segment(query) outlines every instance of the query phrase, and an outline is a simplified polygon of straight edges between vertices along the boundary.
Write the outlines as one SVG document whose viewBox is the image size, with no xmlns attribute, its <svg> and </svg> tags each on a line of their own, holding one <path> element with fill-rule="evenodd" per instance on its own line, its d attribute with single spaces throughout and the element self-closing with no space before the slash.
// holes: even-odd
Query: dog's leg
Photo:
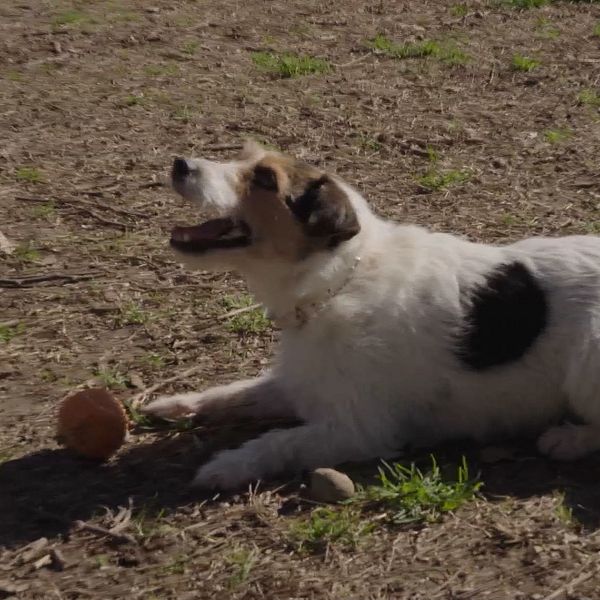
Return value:
<svg viewBox="0 0 600 600">
<path fill-rule="evenodd" d="M 541 435 L 538 441 L 538 448 L 541 453 L 545 454 L 554 459 L 561 460 L 575 460 L 595 451 L 600 450 L 600 425 L 582 425 L 566 424 L 558 427 L 553 427 L 549 429 Z"/>
<path fill-rule="evenodd" d="M 260 437 L 246 443 L 237 449 L 221 451 L 210 461 L 199 469 L 193 482 L 194 486 L 207 489 L 229 490 L 238 488 L 246 483 L 287 471 L 298 472 L 308 468 L 331 466 L 347 461 L 371 458 L 378 454 L 370 448 L 361 448 L 352 433 L 341 431 L 330 424 L 305 424 L 291 429 L 269 431 Z"/>
<path fill-rule="evenodd" d="M 291 418 L 295 416 L 291 407 L 285 396 L 272 375 L 268 374 L 257 378 L 245 380 L 211 388 L 202 392 L 194 392 L 162 397 L 141 408 L 143 413 L 159 417 L 172 419 L 190 416 L 197 417 L 206 422 L 223 422 L 229 420 L 249 418 Z"/>
<path fill-rule="evenodd" d="M 575 460 L 600 449 L 600 337 L 596 332 L 600 330 L 600 315 L 597 320 L 590 328 L 591 333 L 588 338 L 581 341 L 579 351 L 574 356 L 567 372 L 564 388 L 570 410 L 583 420 L 583 424 L 567 424 L 551 428 L 541 435 L 538 441 L 538 447 L 541 452 L 555 459 L 562 460 Z"/>
</svg>

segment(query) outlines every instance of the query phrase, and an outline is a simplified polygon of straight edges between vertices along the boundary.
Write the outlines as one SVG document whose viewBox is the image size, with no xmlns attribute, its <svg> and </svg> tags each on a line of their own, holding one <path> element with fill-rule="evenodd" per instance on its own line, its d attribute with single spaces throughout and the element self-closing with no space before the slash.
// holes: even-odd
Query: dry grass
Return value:
<svg viewBox="0 0 600 600">
<path fill-rule="evenodd" d="M 202 154 L 221 160 L 243 135 L 263 140 L 339 173 L 364 192 L 381 215 L 492 242 L 505 242 L 528 234 L 598 233 L 599 84 L 596 70 L 600 54 L 593 28 L 600 20 L 599 3 L 549 2 L 540 7 L 482 0 L 455 3 L 409 0 L 402 9 L 390 2 L 220 2 L 75 2 L 59 0 L 52 3 L 3 3 L 0 7 L 3 51 L 0 55 L 0 230 L 18 249 L 0 256 L 0 544 L 1 588 L 21 589 L 19 598 L 190 598 L 533 599 L 551 597 L 595 598 L 600 584 L 594 561 L 597 554 L 600 492 L 594 459 L 564 467 L 541 460 L 530 445 L 509 447 L 494 460 L 467 445 L 435 450 L 441 469 L 453 468 L 465 451 L 473 474 L 480 470 L 486 498 L 468 501 L 455 512 L 428 524 L 392 525 L 381 505 L 354 513 L 331 507 L 310 552 L 299 543 L 292 524 L 310 525 L 314 508 L 299 498 L 300 479 L 217 500 L 195 496 L 186 488 L 196 466 L 215 450 L 252 435 L 245 427 L 209 431 L 189 422 L 176 429 L 137 418 L 132 440 L 105 466 L 86 464 L 57 449 L 52 434 L 55 403 L 74 386 L 101 379 L 124 401 L 192 366 L 198 370 L 163 387 L 159 392 L 186 391 L 262 371 L 277 335 L 259 312 L 244 314 L 247 319 L 223 318 L 234 302 L 249 303 L 242 281 L 232 274 L 187 273 L 174 260 L 166 245 L 168 227 L 190 213 L 161 183 L 174 155 Z M 252 54 L 311 58 L 306 74 L 295 61 L 288 71 L 257 68 Z M 118 525 L 136 541 L 119 543 L 112 536 L 72 526 L 78 519 L 107 530 Z M 515 72 L 512 56 L 535 57 L 539 68 Z M 366 486 L 373 482 L 377 464 L 350 470 Z M 368 43 L 379 34 L 393 46 L 375 49 Z M 37 552 L 27 545 L 44 537 Z M 316 57 L 329 68 L 313 68 Z"/>
</svg>

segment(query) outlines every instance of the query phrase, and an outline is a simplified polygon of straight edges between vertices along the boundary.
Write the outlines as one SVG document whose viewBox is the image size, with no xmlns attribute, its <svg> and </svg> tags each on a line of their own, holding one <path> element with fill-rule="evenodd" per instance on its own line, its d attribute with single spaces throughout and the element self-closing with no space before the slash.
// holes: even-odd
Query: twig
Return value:
<svg viewBox="0 0 600 600">
<path fill-rule="evenodd" d="M 257 303 L 250 306 L 241 308 L 235 309 L 217 317 L 217 320 L 221 321 L 241 314 L 255 310 L 261 307 L 261 303 Z"/>
<path fill-rule="evenodd" d="M 591 571 L 584 572 L 577 577 L 573 579 L 568 583 L 562 586 L 550 594 L 546 596 L 543 600 L 557 600 L 562 597 L 573 591 L 575 587 L 588 580 L 598 572 L 598 568 L 597 567 Z"/>
<path fill-rule="evenodd" d="M 43 284 L 47 282 L 59 281 L 63 284 L 87 280 L 97 277 L 100 273 L 96 272 L 88 272 L 86 273 L 73 274 L 65 273 L 52 273 L 24 276 L 16 278 L 4 278 L 0 279 L 0 287 L 11 288 L 16 288 L 33 287 L 39 284 Z"/>
<path fill-rule="evenodd" d="M 132 397 L 129 401 L 130 406 L 134 409 L 138 408 L 146 400 L 148 396 L 165 386 L 176 381 L 186 378 L 202 370 L 205 365 L 197 365 L 167 379 L 162 380 L 151 386 L 146 388 L 139 393 Z"/>
<path fill-rule="evenodd" d="M 345 68 L 359 63 L 365 60 L 370 56 L 371 56 L 371 53 L 367 53 L 352 60 L 348 62 L 340 64 L 334 64 L 332 65 L 336 68 Z"/>
<path fill-rule="evenodd" d="M 74 521 L 74 526 L 76 530 L 85 530 L 94 533 L 110 537 L 116 541 L 136 544 L 137 542 L 132 535 L 125 533 L 120 533 L 112 531 L 103 527 L 87 523 L 80 520 Z"/>
</svg>

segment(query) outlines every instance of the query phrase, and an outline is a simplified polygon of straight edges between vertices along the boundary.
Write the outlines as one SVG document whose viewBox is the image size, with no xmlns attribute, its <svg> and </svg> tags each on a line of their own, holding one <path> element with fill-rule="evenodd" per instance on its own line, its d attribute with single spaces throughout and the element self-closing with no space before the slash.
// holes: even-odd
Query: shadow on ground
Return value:
<svg viewBox="0 0 600 600">
<path fill-rule="evenodd" d="M 78 458 L 66 450 L 43 450 L 0 464 L 0 546 L 12 547 L 41 538 L 68 534 L 75 520 L 86 520 L 103 513 L 108 508 L 115 511 L 131 501 L 135 511 L 164 513 L 208 497 L 188 487 L 195 470 L 215 449 L 237 444 L 257 434 L 243 429 L 232 434 L 225 432 L 198 443 L 198 437 L 190 433 L 166 436 L 150 442 L 133 445 L 109 463 L 99 464 Z M 545 494 L 556 490 L 564 494 L 566 506 L 570 508 L 574 517 L 588 530 L 600 527 L 600 462 L 593 458 L 571 463 L 557 463 L 538 456 L 530 445 L 518 443 L 510 447 L 510 458 L 489 463 L 481 462 L 481 447 L 466 443 L 443 446 L 434 450 L 439 465 L 450 472 L 466 457 L 473 475 L 479 472 L 484 485 L 482 491 L 491 501 L 506 496 L 524 498 Z M 368 483 L 377 471 L 377 463 L 349 465 L 345 469 L 357 482 Z M 406 463 L 414 461 L 425 469 L 431 465 L 429 453 L 422 453 L 398 459 Z"/>
</svg>

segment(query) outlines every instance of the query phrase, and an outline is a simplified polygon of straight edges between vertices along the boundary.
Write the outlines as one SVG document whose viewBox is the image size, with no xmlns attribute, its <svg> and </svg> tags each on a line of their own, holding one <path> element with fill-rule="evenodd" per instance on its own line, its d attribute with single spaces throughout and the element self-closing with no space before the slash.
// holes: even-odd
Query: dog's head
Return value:
<svg viewBox="0 0 600 600">
<path fill-rule="evenodd" d="M 175 159 L 171 173 L 173 188 L 185 198 L 218 212 L 218 217 L 198 225 L 174 227 L 171 237 L 171 246 L 185 258 L 185 262 L 199 268 L 220 267 L 243 269 L 251 261 L 281 261 L 293 263 L 301 261 L 316 252 L 328 252 L 356 236 L 360 230 L 359 220 L 347 189 L 340 181 L 312 166 L 277 152 L 270 151 L 250 142 L 235 160 L 223 164 L 202 159 Z"/>
</svg>

